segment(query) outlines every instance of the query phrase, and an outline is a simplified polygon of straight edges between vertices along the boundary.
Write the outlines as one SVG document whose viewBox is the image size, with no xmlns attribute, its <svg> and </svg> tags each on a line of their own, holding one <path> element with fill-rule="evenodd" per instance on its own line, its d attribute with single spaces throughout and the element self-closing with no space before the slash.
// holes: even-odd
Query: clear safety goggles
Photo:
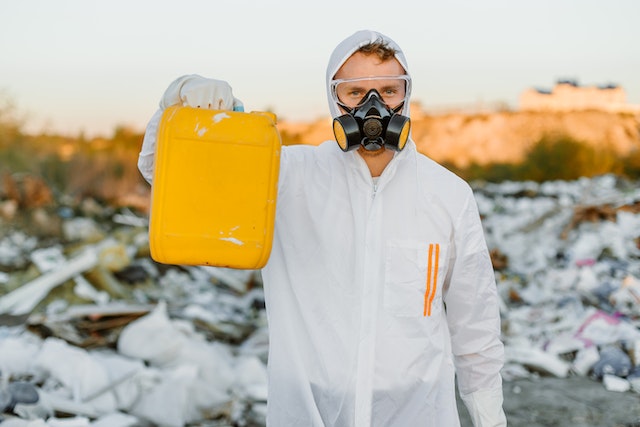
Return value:
<svg viewBox="0 0 640 427">
<path fill-rule="evenodd" d="M 357 108 L 363 100 L 364 96 L 372 89 L 376 89 L 385 103 L 390 108 L 395 109 L 407 103 L 411 92 L 411 78 L 407 75 L 399 75 L 395 76 L 385 76 L 367 77 L 344 79 L 336 79 L 331 81 L 331 94 L 334 101 L 339 105 L 348 109 Z"/>
</svg>

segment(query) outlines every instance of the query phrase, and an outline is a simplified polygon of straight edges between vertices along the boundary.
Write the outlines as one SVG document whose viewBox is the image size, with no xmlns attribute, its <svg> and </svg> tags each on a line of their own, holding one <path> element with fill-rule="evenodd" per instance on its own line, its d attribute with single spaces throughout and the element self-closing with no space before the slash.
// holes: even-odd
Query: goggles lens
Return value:
<svg viewBox="0 0 640 427">
<path fill-rule="evenodd" d="M 357 108 L 365 95 L 372 89 L 376 89 L 389 108 L 395 108 L 408 100 L 411 89 L 411 81 L 409 75 L 402 75 L 398 76 L 382 76 L 332 80 L 331 85 L 331 92 L 335 102 L 341 105 L 351 108 Z"/>
</svg>

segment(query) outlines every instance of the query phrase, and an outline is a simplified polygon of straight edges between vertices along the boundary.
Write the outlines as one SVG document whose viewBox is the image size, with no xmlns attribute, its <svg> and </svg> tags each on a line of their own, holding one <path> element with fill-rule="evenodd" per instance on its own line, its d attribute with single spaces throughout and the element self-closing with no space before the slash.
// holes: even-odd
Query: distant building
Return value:
<svg viewBox="0 0 640 427">
<path fill-rule="evenodd" d="M 575 80 L 559 80 L 551 91 L 547 90 L 532 88 L 525 90 L 520 97 L 520 111 L 548 111 L 559 112 L 593 110 L 616 112 L 640 113 L 640 105 L 627 104 L 626 93 L 620 86 L 611 84 L 600 86 L 580 86 Z"/>
</svg>

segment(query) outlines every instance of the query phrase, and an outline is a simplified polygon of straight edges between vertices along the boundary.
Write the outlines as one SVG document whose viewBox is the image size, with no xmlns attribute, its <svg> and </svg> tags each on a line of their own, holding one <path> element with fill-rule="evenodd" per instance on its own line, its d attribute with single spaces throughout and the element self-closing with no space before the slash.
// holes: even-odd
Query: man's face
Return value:
<svg viewBox="0 0 640 427">
<path fill-rule="evenodd" d="M 407 84 L 407 80 L 393 77 L 405 77 L 405 71 L 397 59 L 393 58 L 383 62 L 375 55 L 367 55 L 357 51 L 343 64 L 334 77 L 334 82 L 340 81 L 332 89 L 339 102 L 350 108 L 355 108 L 369 90 L 376 89 L 388 107 L 394 108 L 401 104 L 405 99 Z"/>
<path fill-rule="evenodd" d="M 406 101 L 407 89 L 410 83 L 403 67 L 397 59 L 393 58 L 383 62 L 375 55 L 367 55 L 361 52 L 356 52 L 342 65 L 334 77 L 331 90 L 334 97 L 338 103 L 350 108 L 355 108 L 369 90 L 376 89 L 389 108 L 394 108 Z M 373 151 L 366 150 L 362 147 L 358 147 L 358 152 L 366 160 L 386 155 L 386 163 L 392 158 L 393 152 L 384 147 Z M 343 106 L 339 106 L 342 112 L 347 113 Z"/>
</svg>

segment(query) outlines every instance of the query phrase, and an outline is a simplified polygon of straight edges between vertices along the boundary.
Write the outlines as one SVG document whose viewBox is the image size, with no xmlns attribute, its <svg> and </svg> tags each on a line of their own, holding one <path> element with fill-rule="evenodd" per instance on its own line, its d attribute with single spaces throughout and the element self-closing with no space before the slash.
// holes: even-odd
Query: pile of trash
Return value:
<svg viewBox="0 0 640 427">
<path fill-rule="evenodd" d="M 264 426 L 267 397 L 266 367 L 268 339 L 260 271 L 157 264 L 149 256 L 147 215 L 124 208 L 107 207 L 89 199 L 76 203 L 57 201 L 54 207 L 33 207 L 21 212 L 7 200 L 0 200 L 0 418 L 3 427 Z M 507 182 L 499 184 L 473 183 L 494 265 L 502 307 L 503 334 L 507 360 L 503 373 L 506 382 L 517 377 L 587 375 L 611 390 L 640 394 L 640 186 L 609 175 L 567 182 Z"/>
<path fill-rule="evenodd" d="M 208 267 L 163 265 L 149 258 L 148 217 L 125 208 L 114 209 L 87 198 L 78 204 L 63 202 L 55 206 L 21 212 L 12 207 L 12 200 L 0 202 L 0 398 L 0 419 L 3 427 L 84 426 L 241 426 L 264 425 L 266 405 L 266 383 L 267 335 L 262 284 L 259 272 Z M 40 224 L 59 224 L 44 231 Z"/>
<path fill-rule="evenodd" d="M 640 186 L 606 174 L 600 177 L 569 182 L 523 183 L 507 182 L 500 184 L 476 185 L 476 195 L 493 261 L 502 302 L 503 335 L 507 362 L 503 372 L 504 379 L 526 377 L 532 375 L 551 375 L 562 378 L 571 375 L 589 376 L 602 382 L 608 390 L 624 392 L 631 390 L 640 393 Z"/>
</svg>

